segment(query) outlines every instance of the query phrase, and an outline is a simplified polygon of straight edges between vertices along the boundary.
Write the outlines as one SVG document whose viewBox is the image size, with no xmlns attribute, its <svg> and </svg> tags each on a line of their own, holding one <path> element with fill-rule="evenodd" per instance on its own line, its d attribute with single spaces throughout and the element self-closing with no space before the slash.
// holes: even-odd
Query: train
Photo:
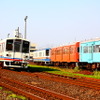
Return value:
<svg viewBox="0 0 100 100">
<path fill-rule="evenodd" d="M 13 38 L 8 38 L 1 40 L 0 41 L 0 66 L 3 68 L 20 68 L 27 69 L 28 67 L 28 61 L 27 61 L 29 58 L 30 42 L 30 41 L 26 39 L 24 39 L 20 37 L 17 37 L 17 36 Z"/>
<path fill-rule="evenodd" d="M 40 49 L 33 52 L 33 59 L 34 63 L 40 64 L 43 65 L 45 64 L 46 65 L 50 63 L 50 48 L 43 48 L 45 49 Z"/>
<path fill-rule="evenodd" d="M 63 46 L 56 47 L 54 48 L 49 48 L 48 50 L 48 54 L 50 55 L 45 55 L 47 54 L 42 52 L 46 52 L 47 49 L 38 50 L 33 52 L 33 62 L 39 64 L 45 64 L 57 66 L 61 66 L 71 68 L 76 68 L 74 67 L 79 66 L 79 68 L 83 68 L 95 70 L 96 69 L 100 69 L 100 38 L 96 38 L 96 39 L 87 40 L 78 42 L 74 42 L 74 43 Z M 49 58 L 49 60 L 45 59 L 48 58 Z"/>
</svg>

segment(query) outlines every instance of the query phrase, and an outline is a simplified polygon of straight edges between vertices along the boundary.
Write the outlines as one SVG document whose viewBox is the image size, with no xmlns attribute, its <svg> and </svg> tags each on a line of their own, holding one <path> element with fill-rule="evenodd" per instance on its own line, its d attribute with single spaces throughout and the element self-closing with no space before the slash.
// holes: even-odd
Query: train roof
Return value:
<svg viewBox="0 0 100 100">
<path fill-rule="evenodd" d="M 47 50 L 52 49 L 50 48 L 45 48 L 41 49 L 37 49 L 36 51 Z"/>
<path fill-rule="evenodd" d="M 68 46 L 74 45 L 81 42 L 78 41 L 76 42 L 71 43 L 64 45 L 51 48 L 53 49 L 60 48 Z"/>
<path fill-rule="evenodd" d="M 8 38 L 2 39 L 0 41 L 4 40 L 15 39 L 20 39 L 30 41 L 28 40 L 23 38 L 13 37 L 12 38 Z"/>
<path fill-rule="evenodd" d="M 97 38 L 93 39 L 82 41 L 79 43 L 83 43 L 96 41 L 100 41 L 100 38 Z"/>
</svg>

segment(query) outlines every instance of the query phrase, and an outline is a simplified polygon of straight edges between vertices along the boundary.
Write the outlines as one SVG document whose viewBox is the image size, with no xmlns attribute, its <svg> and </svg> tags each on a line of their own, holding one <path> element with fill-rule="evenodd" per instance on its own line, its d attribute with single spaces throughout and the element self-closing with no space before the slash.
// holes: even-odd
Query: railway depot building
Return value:
<svg viewBox="0 0 100 100">
<path fill-rule="evenodd" d="M 37 45 L 35 43 L 31 43 L 30 46 L 30 60 L 33 60 L 33 52 L 37 50 L 36 47 Z"/>
</svg>

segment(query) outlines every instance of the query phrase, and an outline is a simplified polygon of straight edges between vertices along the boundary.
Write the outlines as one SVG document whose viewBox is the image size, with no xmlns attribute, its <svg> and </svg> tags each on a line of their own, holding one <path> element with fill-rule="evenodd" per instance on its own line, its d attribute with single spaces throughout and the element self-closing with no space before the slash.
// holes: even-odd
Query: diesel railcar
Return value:
<svg viewBox="0 0 100 100">
<path fill-rule="evenodd" d="M 28 64 L 27 60 L 29 59 L 29 52 L 30 42 L 28 40 L 21 38 L 16 37 L 12 38 L 7 38 L 3 40 L 0 40 L 0 65 L 1 67 L 16 68 L 28 68 L 27 64 Z"/>
</svg>

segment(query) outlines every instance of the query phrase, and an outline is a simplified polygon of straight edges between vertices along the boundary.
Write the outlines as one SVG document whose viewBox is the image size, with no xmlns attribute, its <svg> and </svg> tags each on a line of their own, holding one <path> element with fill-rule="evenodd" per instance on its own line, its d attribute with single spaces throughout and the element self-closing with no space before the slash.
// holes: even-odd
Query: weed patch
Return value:
<svg viewBox="0 0 100 100">
<path fill-rule="evenodd" d="M 21 100 L 27 100 L 26 97 L 17 95 L 15 94 L 11 94 L 7 96 L 7 100 L 9 100 L 11 98 L 17 98 Z"/>
<path fill-rule="evenodd" d="M 100 79 L 100 72 L 98 71 L 94 71 L 94 74 L 90 75 L 85 75 L 81 73 L 74 73 L 77 72 L 81 72 L 81 71 L 78 66 L 73 69 L 62 68 L 56 67 L 52 67 L 48 66 L 50 67 L 46 66 L 33 65 L 29 65 L 30 67 L 30 71 L 37 72 L 46 72 L 60 75 L 69 76 L 73 77 L 77 76 L 82 77 L 86 77 L 93 78 Z"/>
</svg>

